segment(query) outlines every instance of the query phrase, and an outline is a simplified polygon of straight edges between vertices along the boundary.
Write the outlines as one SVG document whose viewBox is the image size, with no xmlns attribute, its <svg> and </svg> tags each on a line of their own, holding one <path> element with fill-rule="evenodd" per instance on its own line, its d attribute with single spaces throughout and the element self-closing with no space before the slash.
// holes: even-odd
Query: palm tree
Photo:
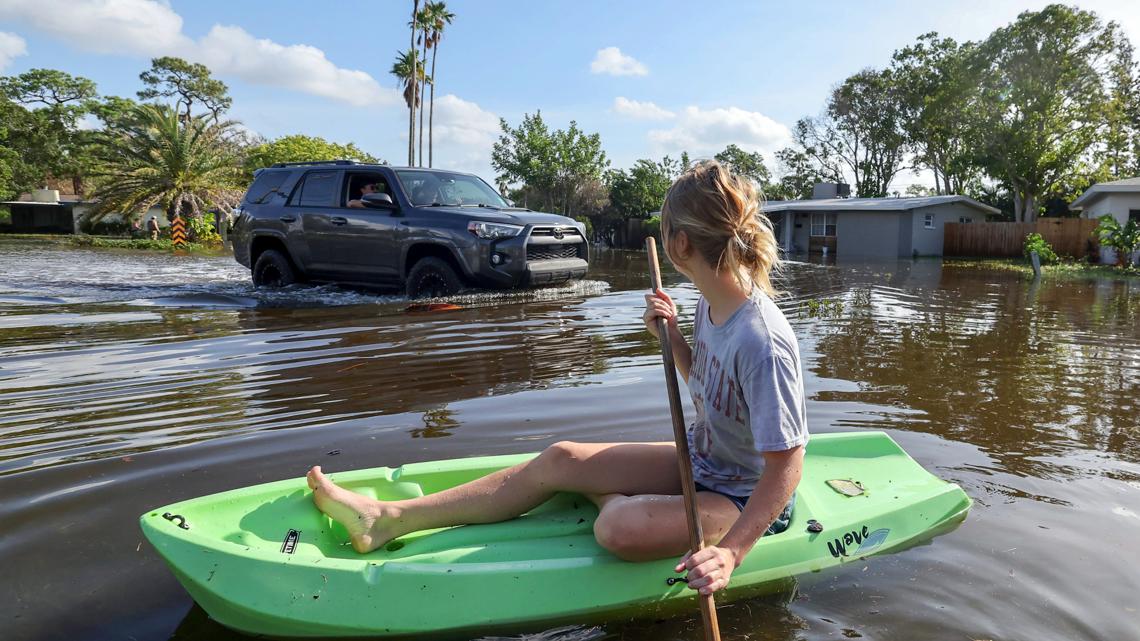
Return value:
<svg viewBox="0 0 1140 641">
<path fill-rule="evenodd" d="M 415 57 L 416 23 L 416 18 L 419 12 L 419 0 L 414 0 L 411 27 L 411 37 L 409 49 L 412 54 L 410 65 L 410 72 L 405 77 L 411 79 L 417 78 L 417 68 L 416 70 L 417 61 Z M 413 87 L 412 94 L 413 98 L 408 101 L 407 94 L 407 90 L 405 90 L 405 98 L 408 102 L 409 108 L 409 158 L 408 165 L 412 167 L 415 163 L 414 153 L 415 125 L 415 90 Z"/>
<path fill-rule="evenodd" d="M 427 50 L 430 46 L 428 34 L 431 27 L 430 16 L 431 3 L 427 3 L 415 16 L 414 24 L 410 25 L 420 32 L 417 41 L 422 45 L 423 55 L 422 60 L 426 65 L 426 58 Z M 423 147 L 424 113 L 422 99 L 418 105 L 419 113 L 419 159 L 418 166 L 423 166 Z M 424 94 L 425 86 L 429 79 L 426 72 L 420 78 L 420 95 Z"/>
<path fill-rule="evenodd" d="M 432 57 L 429 117 L 428 130 L 429 134 L 428 155 L 429 155 L 428 166 L 433 167 L 433 126 L 435 77 L 436 59 L 439 43 L 442 37 L 444 28 L 453 22 L 455 15 L 448 11 L 445 2 L 441 1 L 428 2 L 425 8 L 425 12 L 428 16 L 427 44 L 432 50 Z"/>
<path fill-rule="evenodd" d="M 211 113 L 186 118 L 167 105 L 144 104 L 137 106 L 117 124 L 101 133 L 102 143 L 94 146 L 96 169 L 93 174 L 98 186 L 93 195 L 99 202 L 89 216 L 93 221 L 113 212 L 132 217 L 143 214 L 154 205 L 163 205 L 170 220 L 179 215 L 198 218 L 209 209 L 232 210 L 240 201 L 244 179 L 234 139 L 236 122 L 230 121 L 214 122 Z"/>
<path fill-rule="evenodd" d="M 418 52 L 413 48 L 398 55 L 390 70 L 391 75 L 395 76 L 403 87 L 403 95 L 410 112 L 414 115 L 416 108 L 422 103 L 421 82 L 426 75 L 425 66 L 419 59 Z M 412 118 L 410 132 L 409 166 L 415 166 L 415 151 L 414 144 L 415 138 L 414 122 Z"/>
</svg>

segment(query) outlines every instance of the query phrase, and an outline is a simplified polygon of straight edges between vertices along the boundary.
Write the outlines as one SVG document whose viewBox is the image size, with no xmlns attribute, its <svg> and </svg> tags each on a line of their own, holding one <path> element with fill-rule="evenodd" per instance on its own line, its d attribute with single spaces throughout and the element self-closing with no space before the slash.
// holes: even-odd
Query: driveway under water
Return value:
<svg viewBox="0 0 1140 641">
<path fill-rule="evenodd" d="M 402 298 L 323 287 L 260 292 L 249 286 L 248 272 L 228 258 L 48 248 L 4 242 L 0 247 L 0 618 L 3 639 L 190 639 L 239 637 L 207 619 L 141 536 L 136 516 L 148 509 L 190 497 L 303 474 L 314 463 L 332 471 L 446 458 L 535 451 L 556 440 L 670 440 L 671 432 L 659 352 L 639 320 L 646 274 L 644 253 L 598 251 L 588 281 L 546 291 L 466 297 L 464 310 L 410 315 Z M 809 639 L 1140 639 L 1140 282 L 1069 279 L 1034 283 L 1015 273 L 920 261 L 830 266 L 792 263 L 780 285 L 789 295 L 780 302 L 801 340 L 811 431 L 886 430 L 928 470 L 965 488 L 976 504 L 961 528 L 908 550 L 801 577 L 779 596 L 728 604 L 719 610 L 723 639 Z M 701 638 L 697 616 L 660 622 L 624 622 L 521 633 L 519 638 L 548 640 Z M 665 281 L 684 312 L 694 308 L 697 291 L 673 273 Z"/>
</svg>

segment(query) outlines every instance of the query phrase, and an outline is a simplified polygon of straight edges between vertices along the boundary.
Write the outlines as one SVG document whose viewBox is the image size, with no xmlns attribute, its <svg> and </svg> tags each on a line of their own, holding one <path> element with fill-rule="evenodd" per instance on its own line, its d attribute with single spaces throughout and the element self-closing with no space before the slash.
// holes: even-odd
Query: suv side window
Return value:
<svg viewBox="0 0 1140 641">
<path fill-rule="evenodd" d="M 278 191 L 290 173 L 286 171 L 264 171 L 259 174 L 245 194 L 244 201 L 251 204 L 261 204 L 267 202 L 272 195 Z"/>
<path fill-rule="evenodd" d="M 367 184 L 375 184 L 379 193 L 384 193 L 388 195 L 396 202 L 396 197 L 388 183 L 387 179 L 383 174 L 375 173 L 363 174 L 365 173 L 346 173 L 344 206 L 350 201 L 359 200 L 362 196 L 362 187 Z"/>
<path fill-rule="evenodd" d="M 318 206 L 325 207 L 334 206 L 338 184 L 338 171 L 314 171 L 308 173 L 304 176 L 303 183 L 294 196 L 290 204 L 304 206 Z"/>
</svg>

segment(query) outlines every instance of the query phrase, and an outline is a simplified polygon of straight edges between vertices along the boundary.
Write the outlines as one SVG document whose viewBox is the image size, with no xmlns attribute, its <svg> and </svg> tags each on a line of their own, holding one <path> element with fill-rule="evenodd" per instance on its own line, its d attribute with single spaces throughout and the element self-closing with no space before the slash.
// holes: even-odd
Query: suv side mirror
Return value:
<svg viewBox="0 0 1140 641">
<path fill-rule="evenodd" d="M 393 209 L 397 208 L 390 195 L 383 193 L 373 193 L 363 195 L 361 200 L 365 207 L 383 209 Z"/>
</svg>

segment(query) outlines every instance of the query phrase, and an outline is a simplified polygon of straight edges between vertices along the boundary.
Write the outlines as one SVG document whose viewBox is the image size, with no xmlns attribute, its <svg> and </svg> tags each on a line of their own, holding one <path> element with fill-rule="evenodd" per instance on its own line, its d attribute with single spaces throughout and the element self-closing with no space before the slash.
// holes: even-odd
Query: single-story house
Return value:
<svg viewBox="0 0 1140 641">
<path fill-rule="evenodd" d="M 36 190 L 28 194 L 23 194 L 18 200 L 12 201 L 0 202 L 0 206 L 8 207 L 11 213 L 11 231 L 15 233 L 31 233 L 70 234 L 79 233 L 79 222 L 95 205 L 94 201 L 86 200 L 76 195 L 60 195 L 58 190 Z M 162 228 L 170 225 L 161 207 L 152 207 L 142 219 L 144 220 L 154 214 Z M 103 218 L 107 220 L 119 219 L 118 215 L 112 214 Z"/>
<path fill-rule="evenodd" d="M 1000 210 L 964 196 L 945 195 L 941 196 L 884 198 L 815 198 L 808 200 L 767 202 L 762 208 L 773 224 L 778 242 L 787 253 L 795 254 L 824 252 L 846 258 L 888 258 L 943 255 L 943 227 L 947 222 L 960 223 L 985 222 L 988 216 L 1001 214 Z"/>
<path fill-rule="evenodd" d="M 1094 184 L 1068 206 L 1070 210 L 1080 212 L 1081 218 L 1097 219 L 1105 215 L 1110 215 L 1123 226 L 1131 219 L 1140 222 L 1140 177 Z M 1114 249 L 1101 246 L 1101 262 L 1114 263 L 1116 259 Z"/>
</svg>

